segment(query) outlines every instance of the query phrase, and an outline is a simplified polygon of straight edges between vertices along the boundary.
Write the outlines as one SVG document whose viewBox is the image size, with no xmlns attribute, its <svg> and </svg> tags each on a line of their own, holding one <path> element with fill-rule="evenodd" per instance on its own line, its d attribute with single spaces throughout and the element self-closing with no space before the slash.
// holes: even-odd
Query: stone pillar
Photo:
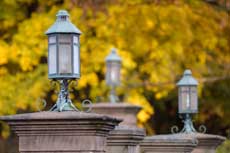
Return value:
<svg viewBox="0 0 230 153">
<path fill-rule="evenodd" d="M 108 103 L 103 103 L 93 104 L 92 107 L 92 112 L 103 114 L 108 114 L 114 117 L 120 118 L 124 121 L 112 131 L 110 133 L 107 142 L 107 152 L 110 153 L 139 153 L 139 146 L 140 142 L 144 139 L 145 134 L 145 130 L 137 127 L 136 125 L 137 121 L 136 116 L 139 111 L 140 111 L 141 107 L 139 106 L 134 105 L 121 102 L 123 103 L 114 103 L 116 104 Z"/>
<path fill-rule="evenodd" d="M 111 131 L 109 136 L 107 140 L 107 152 L 110 153 L 139 153 L 139 145 L 140 143 L 143 139 L 145 135 L 143 129 L 131 127 L 121 125 L 116 127 L 115 130 Z"/>
<path fill-rule="evenodd" d="M 198 140 L 198 144 L 196 148 L 194 149 L 192 153 L 214 153 L 216 152 L 216 148 L 224 142 L 227 139 L 223 137 L 218 135 L 205 134 L 199 133 L 192 133 L 194 134 L 190 134 L 189 133 L 190 137 L 194 137 Z"/>
<path fill-rule="evenodd" d="M 196 139 L 189 137 L 188 137 L 184 134 L 170 134 L 168 135 L 158 135 L 146 137 L 145 138 L 140 145 L 141 149 L 141 153 L 191 153 L 194 148 L 196 147 L 197 143 Z"/>
<path fill-rule="evenodd" d="M 137 125 L 137 120 L 136 116 L 139 111 L 140 111 L 142 107 L 137 105 L 133 105 L 128 103 L 121 102 L 117 103 L 112 103 L 106 102 L 108 103 L 102 103 L 92 104 L 92 112 L 100 114 L 108 114 L 114 117 L 120 118 L 124 120 L 118 125 L 122 125 L 136 127 Z"/>
<path fill-rule="evenodd" d="M 111 130 L 121 121 L 117 119 L 102 115 L 96 114 L 79 112 L 71 111 L 65 112 L 41 112 L 24 114 L 5 116 L 0 117 L 0 120 L 5 121 L 9 124 L 12 130 L 16 133 L 19 138 L 19 152 L 22 153 L 72 153 L 76 152 L 81 153 L 104 153 L 106 148 L 106 138 Z"/>
</svg>

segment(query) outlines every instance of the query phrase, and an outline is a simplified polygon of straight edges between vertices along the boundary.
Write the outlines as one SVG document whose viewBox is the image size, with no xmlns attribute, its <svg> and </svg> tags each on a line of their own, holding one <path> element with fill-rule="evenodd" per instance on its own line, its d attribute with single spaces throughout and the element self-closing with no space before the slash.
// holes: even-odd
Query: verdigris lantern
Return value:
<svg viewBox="0 0 230 153">
<path fill-rule="evenodd" d="M 120 77 L 121 61 L 121 57 L 117 55 L 116 50 L 117 49 L 113 48 L 111 49 L 111 53 L 107 56 L 105 60 L 106 60 L 106 82 L 111 88 L 110 98 L 110 102 L 115 103 L 117 100 L 118 102 L 118 97 L 116 96 L 115 89 L 120 83 Z"/>
<path fill-rule="evenodd" d="M 193 78 L 191 70 L 185 70 L 183 76 L 179 81 L 177 84 L 178 88 L 178 107 L 179 113 L 181 117 L 183 120 L 184 126 L 182 130 L 181 129 L 181 133 L 192 133 L 197 132 L 193 125 L 192 119 L 192 115 L 197 113 L 198 111 L 198 96 L 197 91 L 198 81 L 194 78 Z M 199 127 L 199 131 L 204 133 L 206 132 L 206 128 L 203 124 Z M 176 126 L 175 126 L 171 128 L 172 133 L 174 133 L 178 131 L 178 127 Z"/>
<path fill-rule="evenodd" d="M 80 79 L 80 47 L 79 38 L 82 32 L 73 24 L 70 21 L 68 12 L 64 10 L 60 10 L 57 14 L 57 18 L 54 24 L 45 32 L 48 37 L 48 78 L 50 79 L 59 81 L 61 87 L 57 103 L 51 110 L 57 111 L 74 110 L 75 108 L 70 99 L 69 100 L 68 87 L 69 80 L 76 79 Z"/>
<path fill-rule="evenodd" d="M 64 10 L 60 10 L 57 14 L 57 18 L 55 23 L 46 31 L 46 35 L 48 35 L 48 41 L 49 47 L 48 45 L 49 50 L 48 55 L 48 74 L 50 79 L 73 79 L 80 78 L 80 48 L 79 39 L 81 32 L 77 27 L 70 22 L 68 12 Z"/>
<path fill-rule="evenodd" d="M 192 77 L 192 74 L 190 70 L 185 70 L 185 71 L 182 78 L 181 79 L 177 84 L 178 88 L 179 92 L 178 90 L 179 109 L 179 113 L 182 114 L 188 113 L 190 114 L 199 112 L 198 111 L 198 103 L 197 88 L 198 84 L 197 80 Z"/>
</svg>

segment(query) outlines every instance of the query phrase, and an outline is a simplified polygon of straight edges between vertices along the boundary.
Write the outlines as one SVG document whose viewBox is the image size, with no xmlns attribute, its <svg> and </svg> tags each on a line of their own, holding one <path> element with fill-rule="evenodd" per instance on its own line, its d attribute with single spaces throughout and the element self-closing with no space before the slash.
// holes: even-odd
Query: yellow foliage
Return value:
<svg viewBox="0 0 230 153">
<path fill-rule="evenodd" d="M 5 139 L 9 137 L 10 133 L 10 129 L 8 125 L 5 123 L 1 122 L 2 128 L 2 133 L 1 133 L 3 138 Z"/>
<path fill-rule="evenodd" d="M 9 51 L 8 53 L 8 47 L 6 43 L 2 42 L 0 42 L 0 65 L 6 64 L 8 61 L 9 56 L 8 58 Z"/>
<path fill-rule="evenodd" d="M 151 29 L 154 28 L 154 22 L 150 19 L 146 21 L 147 28 Z"/>
<path fill-rule="evenodd" d="M 143 123 L 147 122 L 150 117 L 151 114 L 149 114 L 143 110 L 141 110 L 138 114 L 137 116 L 140 122 Z"/>
<path fill-rule="evenodd" d="M 128 51 L 121 51 L 117 53 L 123 58 L 121 59 L 125 59 L 123 60 L 122 61 L 122 67 L 124 67 L 126 69 L 134 69 L 136 67 L 136 63 L 132 60 L 132 56 L 130 52 Z"/>
<path fill-rule="evenodd" d="M 167 93 L 168 92 L 158 92 L 155 94 L 155 98 L 158 100 L 164 97 L 166 97 Z"/>
<path fill-rule="evenodd" d="M 9 71 L 5 68 L 3 67 L 1 68 L 0 69 L 0 77 L 2 75 L 3 76 L 7 74 L 8 72 Z"/>
<path fill-rule="evenodd" d="M 89 74 L 85 74 L 78 82 L 78 87 L 82 88 L 83 87 L 84 87 L 88 84 L 93 86 L 97 86 L 98 80 L 98 79 L 95 73 L 91 73 Z"/>
<path fill-rule="evenodd" d="M 19 98 L 23 98 L 21 99 L 20 99 L 14 103 L 16 103 L 16 108 L 19 109 L 25 110 L 27 107 L 26 101 L 25 101 L 23 97 L 17 97 Z M 34 102 L 35 102 L 35 101 L 34 100 Z"/>
<path fill-rule="evenodd" d="M 130 103 L 137 105 L 139 105 L 143 107 L 143 110 L 138 113 L 138 117 L 139 121 L 144 123 L 145 122 L 149 119 L 154 112 L 153 108 L 146 99 L 146 98 L 138 93 L 134 90 L 133 92 L 132 90 L 129 97 L 127 97 L 127 101 Z"/>
<path fill-rule="evenodd" d="M 32 64 L 30 63 L 32 63 L 30 58 L 25 56 L 20 60 L 20 63 L 22 70 L 27 71 L 31 71 L 32 69 Z"/>
</svg>

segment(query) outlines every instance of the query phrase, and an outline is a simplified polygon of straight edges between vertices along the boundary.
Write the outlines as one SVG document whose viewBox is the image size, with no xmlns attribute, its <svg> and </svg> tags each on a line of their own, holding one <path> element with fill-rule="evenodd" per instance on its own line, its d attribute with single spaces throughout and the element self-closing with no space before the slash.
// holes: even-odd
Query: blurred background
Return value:
<svg viewBox="0 0 230 153">
<path fill-rule="evenodd" d="M 203 124 L 207 127 L 207 133 L 222 135 L 229 138 L 230 134 L 230 9 L 230 0 L 101 0 L 4 0 L 0 0 L 0 115 L 5 115 L 48 110 L 55 102 L 57 98 L 56 88 L 47 77 L 47 38 L 44 33 L 56 20 L 56 14 L 59 9 L 66 9 L 70 14 L 71 20 L 83 33 L 81 37 L 81 78 L 78 82 L 71 85 L 72 90 L 70 95 L 75 105 L 80 106 L 82 100 L 89 99 L 94 102 L 104 102 L 108 101 L 109 88 L 105 85 L 105 57 L 109 54 L 111 47 L 116 47 L 122 59 L 122 85 L 116 89 L 121 101 L 139 105 L 143 107 L 137 117 L 139 126 L 147 129 L 148 135 L 170 133 L 170 128 L 174 125 L 182 125 L 177 113 L 177 89 L 175 85 L 180 78 L 186 68 L 192 69 L 193 75 L 199 82 L 199 113 L 195 118 L 195 126 Z M 17 153 L 17 139 L 11 134 L 7 125 L 1 123 L 0 153 Z M 219 149 L 218 153 L 230 153 L 230 142 L 226 141 Z M 47 104 L 44 109 L 42 105 L 45 99 Z"/>
</svg>

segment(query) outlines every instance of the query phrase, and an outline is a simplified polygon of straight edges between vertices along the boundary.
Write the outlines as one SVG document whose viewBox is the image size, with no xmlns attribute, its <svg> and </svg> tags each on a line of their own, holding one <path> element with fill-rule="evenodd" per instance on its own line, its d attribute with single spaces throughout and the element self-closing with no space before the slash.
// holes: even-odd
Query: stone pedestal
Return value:
<svg viewBox="0 0 230 153">
<path fill-rule="evenodd" d="M 9 124 L 13 131 L 18 135 L 19 139 L 19 152 L 22 153 L 72 153 L 76 152 L 81 153 L 104 153 L 106 148 L 106 138 L 111 130 L 121 121 L 117 119 L 102 115 L 96 114 L 78 112 L 72 111 L 66 112 L 43 112 L 23 114 L 8 116 L 4 116 L 0 117 L 0 120 L 5 121 Z"/>
<path fill-rule="evenodd" d="M 172 134 L 168 135 L 158 135 L 147 137 L 140 143 L 141 153 L 191 153 L 194 148 L 196 147 L 197 143 L 196 139 L 189 137 L 183 134 Z"/>
<path fill-rule="evenodd" d="M 127 103 L 121 102 L 113 104 L 114 103 L 101 103 L 93 104 L 92 107 L 92 112 L 100 114 L 109 114 L 111 116 L 123 119 L 123 121 L 118 125 L 122 125 L 136 127 L 137 122 L 137 118 L 136 117 L 137 113 L 141 110 L 141 106 L 134 105 Z"/>
<path fill-rule="evenodd" d="M 135 127 L 120 126 L 118 126 L 114 129 L 116 130 L 111 131 L 107 141 L 107 152 L 110 153 L 139 153 L 139 144 L 143 139 L 145 135 L 143 129 L 133 128 Z"/>
<path fill-rule="evenodd" d="M 192 153 L 214 153 L 216 152 L 216 148 L 224 142 L 227 139 L 221 136 L 208 134 L 196 133 L 192 133 L 194 134 L 190 134 L 189 133 L 190 137 L 194 137 L 198 140 L 198 144 L 196 148 L 194 149 Z"/>
<path fill-rule="evenodd" d="M 103 103 L 93 104 L 92 108 L 92 112 L 111 115 L 111 116 L 123 119 L 123 122 L 112 131 L 110 133 L 107 142 L 107 152 L 110 153 L 139 153 L 139 146 L 140 142 L 144 139 L 145 134 L 145 130 L 141 129 L 136 126 L 137 122 L 136 116 L 139 111 L 140 111 L 141 107 L 139 106 L 134 105 L 121 102 L 123 103 L 114 103 L 116 104 L 108 103 Z"/>
</svg>

